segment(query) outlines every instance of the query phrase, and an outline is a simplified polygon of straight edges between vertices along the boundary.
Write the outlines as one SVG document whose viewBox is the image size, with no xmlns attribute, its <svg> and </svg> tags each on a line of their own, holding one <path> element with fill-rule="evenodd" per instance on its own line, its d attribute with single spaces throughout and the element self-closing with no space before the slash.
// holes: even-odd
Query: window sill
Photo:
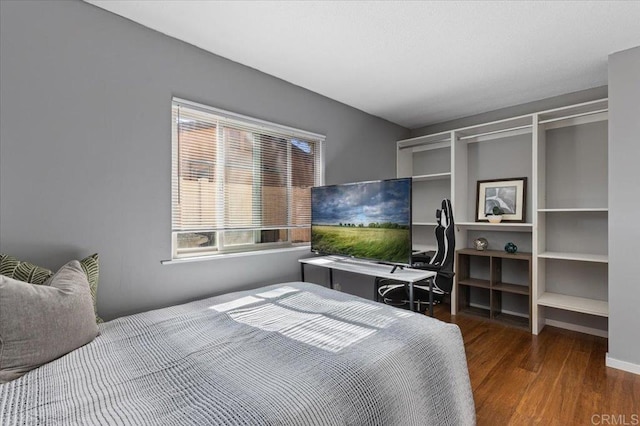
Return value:
<svg viewBox="0 0 640 426">
<path fill-rule="evenodd" d="M 233 253 L 218 254 L 189 257 L 166 260 L 162 260 L 160 264 L 166 265 L 179 264 L 197 262 L 228 259 L 232 258 L 268 254 L 272 254 L 285 252 L 300 251 L 310 252 L 310 245 L 303 245 L 294 247 L 280 248 Z"/>
</svg>

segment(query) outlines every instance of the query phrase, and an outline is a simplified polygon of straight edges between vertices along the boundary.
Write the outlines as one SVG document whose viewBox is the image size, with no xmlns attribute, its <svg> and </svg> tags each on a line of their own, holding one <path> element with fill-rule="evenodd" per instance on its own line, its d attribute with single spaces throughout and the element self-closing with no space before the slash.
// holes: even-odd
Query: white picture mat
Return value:
<svg viewBox="0 0 640 426">
<path fill-rule="evenodd" d="M 510 187 L 516 187 L 515 206 L 515 213 L 502 215 L 504 221 L 523 221 L 525 212 L 524 207 L 525 186 L 525 181 L 521 179 L 516 179 L 514 180 L 510 180 L 487 182 L 480 182 L 478 186 L 478 197 L 477 220 L 479 221 L 488 220 L 485 211 L 487 193 L 487 189 Z"/>
</svg>

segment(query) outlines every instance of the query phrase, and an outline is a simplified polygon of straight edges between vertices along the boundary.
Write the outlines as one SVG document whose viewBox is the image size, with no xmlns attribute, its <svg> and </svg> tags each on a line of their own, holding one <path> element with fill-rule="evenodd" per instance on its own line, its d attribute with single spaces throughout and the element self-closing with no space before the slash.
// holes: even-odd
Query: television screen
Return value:
<svg viewBox="0 0 640 426">
<path fill-rule="evenodd" d="M 318 253 L 340 255 L 397 264 L 410 264 L 412 251 L 411 238 L 411 178 L 396 179 L 317 187 L 311 189 L 312 210 L 311 241 L 311 250 Z"/>
</svg>

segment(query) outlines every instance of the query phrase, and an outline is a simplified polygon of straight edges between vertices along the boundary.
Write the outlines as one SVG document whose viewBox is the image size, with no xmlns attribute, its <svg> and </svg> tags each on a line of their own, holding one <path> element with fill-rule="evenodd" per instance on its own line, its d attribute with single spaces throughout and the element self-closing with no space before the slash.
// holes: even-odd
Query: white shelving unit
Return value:
<svg viewBox="0 0 640 426">
<path fill-rule="evenodd" d="M 538 179 L 536 203 L 537 207 L 537 230 L 534 234 L 534 259 L 535 301 L 533 331 L 537 335 L 547 323 L 599 335 L 606 335 L 608 311 L 607 293 L 608 263 L 607 231 L 608 227 L 607 133 L 608 106 L 607 99 L 543 112 L 537 114 L 536 164 Z"/>
<path fill-rule="evenodd" d="M 440 207 L 442 199 L 451 197 L 451 178 L 452 174 L 451 161 L 451 131 L 432 135 L 405 140 L 397 142 L 397 177 L 411 177 L 413 181 L 413 199 L 421 201 L 413 204 L 413 250 L 429 251 L 435 249 L 437 245 L 433 230 L 436 225 L 435 216 L 435 210 Z"/>
<path fill-rule="evenodd" d="M 456 248 L 461 249 L 472 247 L 474 238 L 483 237 L 489 239 L 489 249 L 502 251 L 506 242 L 518 241 L 519 252 L 531 252 L 531 235 L 533 227 L 530 205 L 524 223 L 504 222 L 497 224 L 476 221 L 477 189 L 477 182 L 483 180 L 525 177 L 530 182 L 532 178 L 532 150 L 533 120 L 531 116 L 522 116 L 459 129 L 453 132 L 454 184 L 452 203 L 456 225 Z M 514 294 L 504 293 L 502 299 L 502 310 L 529 318 L 529 304 L 522 304 L 521 298 Z M 479 289 L 472 288 L 469 295 L 471 304 L 482 309 L 490 307 L 491 303 Z M 525 277 L 509 277 L 505 272 L 505 278 L 510 281 L 526 281 Z M 470 268 L 482 274 L 483 269 L 481 265 Z M 456 314 L 457 305 L 452 303 L 452 313 Z M 484 273 L 490 274 L 488 270 Z"/>
<path fill-rule="evenodd" d="M 563 260 L 570 260 L 586 262 L 608 263 L 608 255 L 600 255 L 577 253 L 555 252 L 543 252 L 538 254 L 538 258 L 554 259 Z"/>
<path fill-rule="evenodd" d="M 456 225 L 456 245 L 458 249 L 471 247 L 474 239 L 482 235 L 490 240 L 490 248 L 501 251 L 507 241 L 518 241 L 519 251 L 532 252 L 531 312 L 519 312 L 531 316 L 532 332 L 537 335 L 548 324 L 606 336 L 608 310 L 607 295 L 608 258 L 607 239 L 608 206 L 607 199 L 607 135 L 608 103 L 605 99 L 404 140 L 397 143 L 397 177 L 413 177 L 414 187 L 414 242 L 421 247 L 435 247 L 433 232 L 435 211 L 443 198 L 451 198 Z M 525 222 L 492 224 L 476 221 L 477 180 L 507 179 L 516 177 L 527 177 Z M 509 300 L 505 298 L 502 309 L 510 309 Z M 456 315 L 454 303 L 451 312 Z"/>
</svg>

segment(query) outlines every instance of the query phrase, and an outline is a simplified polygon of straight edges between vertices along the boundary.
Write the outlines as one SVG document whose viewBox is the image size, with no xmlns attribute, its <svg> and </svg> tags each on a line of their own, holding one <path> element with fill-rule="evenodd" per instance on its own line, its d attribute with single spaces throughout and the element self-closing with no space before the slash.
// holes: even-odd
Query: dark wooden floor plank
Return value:
<svg viewBox="0 0 640 426">
<path fill-rule="evenodd" d="M 546 420 L 559 419 L 567 424 L 572 424 L 577 421 L 577 424 L 589 424 L 589 417 L 593 414 L 581 412 L 577 409 L 578 406 L 583 407 L 583 401 L 585 397 L 597 397 L 594 395 L 588 395 L 589 389 L 582 392 L 584 388 L 580 387 L 589 362 L 590 353 L 575 349 L 582 346 L 578 341 L 582 339 L 576 339 L 572 349 L 568 354 L 559 373 L 555 386 L 549 391 L 550 395 L 544 408 L 542 416 Z"/>
<path fill-rule="evenodd" d="M 602 415 L 610 416 L 611 421 L 632 421 L 640 417 L 640 376 L 606 367 L 607 339 L 547 326 L 537 337 L 524 330 L 506 326 L 480 318 L 465 315 L 451 316 L 446 305 L 436 307 L 435 316 L 444 321 L 457 324 L 462 331 L 476 407 L 478 425 L 591 425 L 596 421 L 602 424 Z"/>
</svg>

